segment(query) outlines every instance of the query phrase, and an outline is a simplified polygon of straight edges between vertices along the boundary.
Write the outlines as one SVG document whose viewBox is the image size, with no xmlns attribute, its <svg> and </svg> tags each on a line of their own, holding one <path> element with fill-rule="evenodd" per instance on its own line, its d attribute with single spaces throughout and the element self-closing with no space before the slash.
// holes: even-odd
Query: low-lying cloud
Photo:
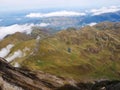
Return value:
<svg viewBox="0 0 120 90">
<path fill-rule="evenodd" d="M 3 47 L 0 51 L 0 57 L 4 58 L 5 57 L 9 54 L 11 50 L 14 45 L 12 44 L 7 45 L 4 49 Z"/>
<path fill-rule="evenodd" d="M 92 23 L 86 25 L 93 26 L 97 24 L 96 22 L 92 22 Z"/>
<path fill-rule="evenodd" d="M 26 17 L 33 18 L 37 18 L 50 17 L 60 17 L 65 16 L 63 17 L 74 16 L 83 16 L 87 14 L 78 12 L 69 11 L 56 11 L 58 12 L 45 13 L 47 14 L 39 13 L 31 13 L 27 15 L 26 16 Z"/>
<path fill-rule="evenodd" d="M 116 6 L 111 6 L 109 7 L 103 7 L 99 9 L 92 9 L 91 12 L 93 15 L 99 15 L 105 13 L 109 13 L 116 12 L 120 10 L 120 7 Z"/>
<path fill-rule="evenodd" d="M 23 56 L 23 54 L 21 50 L 17 50 L 19 51 L 14 52 L 14 54 L 6 58 L 7 61 L 10 62 L 17 58 L 19 58 Z"/>
<path fill-rule="evenodd" d="M 31 27 L 35 25 L 33 24 L 28 24 L 20 25 L 17 24 L 13 25 L 4 27 L 0 27 L 0 40 L 4 38 L 6 35 L 13 34 L 16 32 L 24 32 L 28 34 L 31 32 Z"/>
<path fill-rule="evenodd" d="M 41 27 L 46 27 L 50 25 L 49 23 L 41 23 L 37 25 Z"/>
<path fill-rule="evenodd" d="M 13 25 L 4 27 L 6 26 L 2 27 L 0 27 L 0 40 L 1 40 L 6 36 L 10 34 L 15 34 L 13 33 L 20 32 L 30 34 L 32 30 L 32 28 L 30 27 L 36 26 L 45 27 L 49 25 L 49 23 L 43 23 L 39 24 L 29 24 L 19 25 L 17 24 Z"/>
<path fill-rule="evenodd" d="M 27 52 L 30 51 L 30 48 L 26 47 L 22 50 L 19 49 L 13 53 L 8 55 L 6 58 L 7 61 L 10 62 L 11 62 L 17 58 L 25 57 Z"/>
</svg>

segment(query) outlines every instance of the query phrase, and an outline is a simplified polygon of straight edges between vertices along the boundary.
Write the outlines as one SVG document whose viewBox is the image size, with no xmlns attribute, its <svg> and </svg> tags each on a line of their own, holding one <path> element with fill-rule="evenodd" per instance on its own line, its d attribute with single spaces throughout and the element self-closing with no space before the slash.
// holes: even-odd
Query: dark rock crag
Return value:
<svg viewBox="0 0 120 90">
<path fill-rule="evenodd" d="M 33 71 L 25 69 L 16 68 L 9 64 L 5 59 L 1 58 L 0 59 L 0 90 L 120 90 L 120 81 L 102 81 L 91 83 L 79 83 L 75 81 L 70 79 L 66 79 L 62 77 L 58 77 L 47 73 L 45 73 L 41 71 Z"/>
<path fill-rule="evenodd" d="M 57 77 L 53 75 L 46 73 L 45 73 L 41 71 L 32 71 L 24 69 L 16 68 L 9 64 L 5 59 L 1 58 L 0 59 L 0 90 L 54 90 L 60 87 L 65 86 L 63 85 L 67 83 L 74 86 L 75 86 L 75 81 L 73 80 L 68 80 L 61 77 Z"/>
</svg>

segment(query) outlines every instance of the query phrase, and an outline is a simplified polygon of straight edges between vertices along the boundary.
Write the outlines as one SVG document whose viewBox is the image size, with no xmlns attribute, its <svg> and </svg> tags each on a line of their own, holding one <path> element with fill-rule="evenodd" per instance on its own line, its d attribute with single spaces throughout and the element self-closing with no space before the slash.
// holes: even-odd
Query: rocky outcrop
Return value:
<svg viewBox="0 0 120 90">
<path fill-rule="evenodd" d="M 106 80 L 97 82 L 89 83 L 79 83 L 75 81 L 70 79 L 66 79 L 62 77 L 58 77 L 47 73 L 45 73 L 41 71 L 32 71 L 25 69 L 16 68 L 11 66 L 5 59 L 1 58 L 0 59 L 0 90 L 120 90 L 120 81 L 110 81 Z"/>
<path fill-rule="evenodd" d="M 66 84 L 68 84 L 74 86 L 75 86 L 75 82 L 76 83 L 74 80 L 64 79 L 65 78 L 55 76 L 47 73 L 45 73 L 41 71 L 33 71 L 35 72 L 25 69 L 16 68 L 10 65 L 5 59 L 1 58 L 0 59 L 0 90 L 53 90 L 63 86 Z"/>
</svg>

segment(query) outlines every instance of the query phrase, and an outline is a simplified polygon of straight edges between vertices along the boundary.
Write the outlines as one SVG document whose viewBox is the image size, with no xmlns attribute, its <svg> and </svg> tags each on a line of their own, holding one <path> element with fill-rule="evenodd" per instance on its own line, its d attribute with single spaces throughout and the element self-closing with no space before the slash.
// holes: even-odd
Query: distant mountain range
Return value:
<svg viewBox="0 0 120 90">
<path fill-rule="evenodd" d="M 50 11 L 42 13 L 38 13 L 41 11 L 37 10 L 39 11 L 34 11 L 34 13 L 30 13 L 30 11 L 26 13 L 24 10 L 24 12 L 20 11 L 22 12 L 17 12 L 10 14 L 12 13 L 2 13 L 2 15 L 0 15 L 0 26 L 10 26 L 16 24 L 20 25 L 21 24 L 38 24 L 42 23 L 43 24 L 39 26 L 42 27 L 52 28 L 58 30 L 65 29 L 69 27 L 73 27 L 77 28 L 82 27 L 87 25 L 91 25 L 91 23 L 98 23 L 106 21 L 117 22 L 119 22 L 120 20 L 120 8 L 116 6 L 112 6 L 108 8 L 95 9 L 88 11 L 83 11 L 82 13 L 78 11 L 64 11 L 66 10 L 60 11 L 53 11 L 55 12 Z"/>
</svg>

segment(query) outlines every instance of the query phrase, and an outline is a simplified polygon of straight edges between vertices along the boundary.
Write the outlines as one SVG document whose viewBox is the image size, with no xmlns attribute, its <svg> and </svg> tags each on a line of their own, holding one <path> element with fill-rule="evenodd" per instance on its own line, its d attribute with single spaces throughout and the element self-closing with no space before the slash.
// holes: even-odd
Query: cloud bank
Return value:
<svg viewBox="0 0 120 90">
<path fill-rule="evenodd" d="M 6 36 L 10 34 L 14 34 L 16 32 L 20 32 L 30 34 L 32 30 L 32 28 L 30 27 L 36 26 L 45 27 L 51 24 L 47 23 L 42 23 L 40 24 L 29 24 L 19 25 L 17 24 L 9 26 L 4 27 L 0 27 L 0 40 L 1 40 Z"/>
<path fill-rule="evenodd" d="M 7 61 L 10 62 L 15 59 L 18 58 L 22 57 L 23 55 L 22 51 L 20 50 L 19 50 L 15 52 L 14 53 L 13 55 L 6 58 Z"/>
<path fill-rule="evenodd" d="M 14 45 L 12 44 L 7 45 L 4 49 L 3 47 L 0 51 L 0 57 L 5 58 L 3 57 L 7 56 Z"/>
<path fill-rule="evenodd" d="M 49 23 L 41 23 L 37 25 L 41 27 L 46 27 L 50 25 Z"/>
<path fill-rule="evenodd" d="M 28 34 L 31 32 L 31 27 L 35 25 L 34 24 L 30 24 L 20 25 L 16 24 L 14 25 L 13 25 L 5 27 L 0 27 L 0 40 L 4 38 L 6 35 L 13 34 L 16 32 L 24 32 Z"/>
<path fill-rule="evenodd" d="M 93 26 L 97 24 L 96 22 L 93 22 L 87 25 L 92 26 Z"/>
<path fill-rule="evenodd" d="M 60 17 L 65 16 L 63 17 L 76 16 L 83 16 L 87 14 L 83 13 L 82 13 L 70 11 L 56 11 L 58 12 L 45 13 L 47 14 L 39 13 L 31 13 L 27 15 L 26 16 L 26 17 L 33 18 L 37 18 L 50 17 Z"/>
<path fill-rule="evenodd" d="M 109 13 L 116 12 L 120 10 L 120 7 L 116 6 L 111 6 L 109 7 L 103 7 L 99 9 L 92 9 L 90 12 L 94 15 L 100 15 L 104 13 Z"/>
</svg>

